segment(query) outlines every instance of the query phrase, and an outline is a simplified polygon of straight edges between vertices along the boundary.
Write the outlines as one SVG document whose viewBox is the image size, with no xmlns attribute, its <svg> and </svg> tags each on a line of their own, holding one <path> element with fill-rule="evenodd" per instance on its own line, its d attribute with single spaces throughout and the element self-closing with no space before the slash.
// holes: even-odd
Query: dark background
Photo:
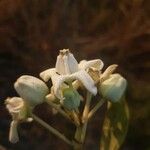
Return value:
<svg viewBox="0 0 150 150">
<path fill-rule="evenodd" d="M 69 48 L 78 60 L 87 59 L 99 58 L 103 60 L 105 64 L 105 68 L 109 65 L 115 63 L 119 65 L 117 72 L 121 73 L 128 81 L 127 98 L 130 110 L 130 125 L 126 140 L 121 150 L 150 150 L 150 64 L 150 0 L 71 0 L 1 0 L 0 3 L 0 85 L 0 143 L 1 145 L 0 150 L 26 150 L 30 149 L 37 150 L 61 149 L 65 150 L 70 149 L 66 144 L 48 132 L 36 123 L 26 124 L 22 124 L 19 130 L 20 138 L 20 142 L 16 144 L 10 144 L 8 141 L 9 124 L 12 119 L 5 108 L 4 100 L 8 96 L 15 96 L 16 92 L 13 88 L 13 84 L 18 77 L 24 74 L 33 75 L 37 77 L 41 71 L 50 67 L 54 67 L 56 58 L 60 49 Z M 101 124 L 104 114 L 105 108 L 103 108 L 89 124 L 89 131 L 87 136 L 85 149 L 98 150 L 98 146 L 100 137 Z M 74 130 L 74 127 L 60 116 L 52 116 L 51 110 L 44 104 L 37 109 L 38 113 L 43 119 L 71 137 L 71 130 Z"/>
</svg>

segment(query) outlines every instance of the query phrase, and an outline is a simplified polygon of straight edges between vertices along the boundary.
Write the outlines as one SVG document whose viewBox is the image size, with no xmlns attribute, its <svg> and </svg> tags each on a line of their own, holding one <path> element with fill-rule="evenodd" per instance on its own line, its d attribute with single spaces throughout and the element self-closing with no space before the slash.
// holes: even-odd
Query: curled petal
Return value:
<svg viewBox="0 0 150 150">
<path fill-rule="evenodd" d="M 9 137 L 9 141 L 12 143 L 17 143 L 19 140 L 18 133 L 17 129 L 18 123 L 17 121 L 13 120 L 10 125 Z"/>
<path fill-rule="evenodd" d="M 86 89 L 94 95 L 98 94 L 97 93 L 97 89 L 92 78 L 90 76 L 85 70 L 81 70 L 75 73 L 70 76 L 70 79 L 73 79 L 71 80 L 75 79 L 79 80 L 85 87 Z"/>
<path fill-rule="evenodd" d="M 62 86 L 65 86 L 64 81 L 68 79 L 68 75 L 60 75 L 55 72 L 55 69 L 49 69 L 45 71 L 44 70 L 41 74 L 40 72 L 40 77 L 45 81 L 47 81 L 51 78 L 53 86 L 53 90 L 56 97 L 60 99 L 61 99 L 63 98 L 62 93 L 60 89 Z"/>
<path fill-rule="evenodd" d="M 84 70 L 89 68 L 92 67 L 98 70 L 101 70 L 103 68 L 104 64 L 102 61 L 103 60 L 98 59 L 94 59 L 94 60 L 87 61 L 85 60 L 80 61 L 79 66 L 80 69 L 84 69 Z"/>
<path fill-rule="evenodd" d="M 52 80 L 54 93 L 57 98 L 62 99 L 63 99 L 63 97 L 61 89 L 63 86 L 67 86 L 63 83 L 68 80 L 69 80 L 69 76 L 67 75 L 60 75 L 54 74 L 51 78 Z"/>
<path fill-rule="evenodd" d="M 22 98 L 18 97 L 15 97 L 11 98 L 7 98 L 5 101 L 6 107 L 11 115 L 14 116 L 12 117 L 17 119 L 18 117 L 19 112 L 20 112 L 24 105 L 24 102 Z"/>
<path fill-rule="evenodd" d="M 50 79 L 53 74 L 57 72 L 56 71 L 55 68 L 51 68 L 53 69 L 48 69 L 40 73 L 40 77 L 46 82 Z"/>
<path fill-rule="evenodd" d="M 88 91 L 95 95 L 96 95 L 97 91 L 97 89 L 95 85 L 93 80 L 87 72 L 83 70 L 79 71 L 73 74 L 69 75 L 58 75 L 56 74 L 52 76 L 52 80 L 54 88 L 54 93 L 57 98 L 62 99 L 63 99 L 62 88 L 66 88 L 68 86 L 63 82 L 72 82 L 74 80 L 79 80 L 84 86 Z"/>
<path fill-rule="evenodd" d="M 110 65 L 104 72 L 100 77 L 100 81 L 102 82 L 107 79 L 108 79 L 111 74 L 115 71 L 118 66 L 117 64 L 112 64 L 114 65 Z"/>
</svg>

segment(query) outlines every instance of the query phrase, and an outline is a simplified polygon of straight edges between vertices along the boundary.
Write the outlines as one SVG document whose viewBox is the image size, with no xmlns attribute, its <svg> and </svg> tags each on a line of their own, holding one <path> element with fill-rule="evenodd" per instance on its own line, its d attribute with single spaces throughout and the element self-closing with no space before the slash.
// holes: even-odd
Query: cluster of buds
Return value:
<svg viewBox="0 0 150 150">
<path fill-rule="evenodd" d="M 108 100 L 112 102 L 118 102 L 121 98 L 126 88 L 127 83 L 125 79 L 119 74 L 113 74 L 117 67 L 115 64 L 110 66 L 103 72 L 102 71 L 104 65 L 101 59 L 96 59 L 88 61 L 83 60 L 78 63 L 71 52 L 67 49 L 62 49 L 57 57 L 55 68 L 51 68 L 44 71 L 40 73 L 41 80 L 35 77 L 27 75 L 22 76 L 15 82 L 14 87 L 19 95 L 21 97 L 6 98 L 6 106 L 11 115 L 13 120 L 10 126 L 10 133 L 9 140 L 14 143 L 19 140 L 18 136 L 17 129 L 18 124 L 22 122 L 27 121 L 27 122 L 32 121 L 32 112 L 35 106 L 40 104 L 44 102 L 49 102 L 58 106 L 67 113 L 73 111 L 78 112 L 81 104 L 84 98 L 84 96 L 79 93 L 79 88 L 83 89 L 87 91 L 94 96 L 98 93 L 104 99 Z M 52 87 L 48 87 L 44 82 L 50 81 L 48 80 L 52 80 Z"/>
</svg>

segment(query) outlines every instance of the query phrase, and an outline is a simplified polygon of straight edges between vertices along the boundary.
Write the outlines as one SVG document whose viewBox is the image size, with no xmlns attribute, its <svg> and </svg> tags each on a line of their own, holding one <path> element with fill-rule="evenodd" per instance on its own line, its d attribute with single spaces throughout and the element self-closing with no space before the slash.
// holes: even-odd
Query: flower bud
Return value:
<svg viewBox="0 0 150 150">
<path fill-rule="evenodd" d="M 126 79 L 125 79 L 119 74 L 111 74 L 109 78 L 101 83 L 100 88 L 100 92 L 104 98 L 105 98 L 113 102 L 118 102 L 120 100 L 124 93 L 127 85 L 127 83 Z"/>
<path fill-rule="evenodd" d="M 80 100 L 81 98 L 78 92 L 75 90 L 71 88 L 67 88 L 63 90 L 63 94 L 64 98 L 61 102 L 63 106 L 69 110 L 74 110 L 78 108 L 80 104 Z"/>
<path fill-rule="evenodd" d="M 35 77 L 27 75 L 24 75 L 22 76 L 18 79 L 14 85 L 15 88 L 18 94 L 29 104 L 31 105 L 29 106 L 34 106 L 41 103 L 45 100 L 45 96 L 47 95 L 49 91 L 48 88 L 45 83 L 41 80 Z"/>
</svg>

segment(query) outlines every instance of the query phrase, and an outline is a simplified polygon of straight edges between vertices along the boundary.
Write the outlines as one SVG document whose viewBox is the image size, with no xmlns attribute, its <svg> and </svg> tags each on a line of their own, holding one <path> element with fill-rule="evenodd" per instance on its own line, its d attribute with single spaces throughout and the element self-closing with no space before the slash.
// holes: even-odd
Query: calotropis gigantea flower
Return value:
<svg viewBox="0 0 150 150">
<path fill-rule="evenodd" d="M 40 73 L 40 77 L 46 82 L 51 78 L 53 83 L 54 91 L 55 96 L 60 99 L 63 99 L 63 94 L 61 88 L 65 86 L 67 87 L 67 85 L 75 80 L 77 80 L 81 82 L 87 90 L 93 94 L 94 95 L 96 95 L 97 91 L 97 89 L 93 80 L 89 74 L 87 73 L 87 69 L 91 67 L 102 69 L 103 65 L 103 62 L 99 59 L 97 59 L 89 61 L 84 60 L 82 61 L 78 64 L 77 60 L 76 60 L 71 52 L 67 49 L 62 49 L 64 50 L 60 50 L 60 52 L 57 58 L 56 64 L 55 68 L 48 69 Z"/>
<path fill-rule="evenodd" d="M 27 75 L 24 75 L 17 79 L 17 80 L 14 85 L 15 88 L 18 94 L 32 107 L 33 107 L 38 104 L 40 104 L 45 101 L 45 97 L 49 92 L 49 90 L 45 83 L 41 80 L 35 77 Z"/>
<path fill-rule="evenodd" d="M 12 121 L 10 125 L 9 137 L 9 141 L 13 143 L 15 143 L 19 141 L 18 133 L 17 128 L 18 125 L 20 121 L 31 121 L 31 118 L 28 118 L 27 111 L 28 110 L 24 107 L 26 107 L 23 99 L 19 97 L 14 97 L 12 98 L 8 98 L 5 100 L 6 106 L 6 107 L 11 115 L 13 120 Z"/>
</svg>

